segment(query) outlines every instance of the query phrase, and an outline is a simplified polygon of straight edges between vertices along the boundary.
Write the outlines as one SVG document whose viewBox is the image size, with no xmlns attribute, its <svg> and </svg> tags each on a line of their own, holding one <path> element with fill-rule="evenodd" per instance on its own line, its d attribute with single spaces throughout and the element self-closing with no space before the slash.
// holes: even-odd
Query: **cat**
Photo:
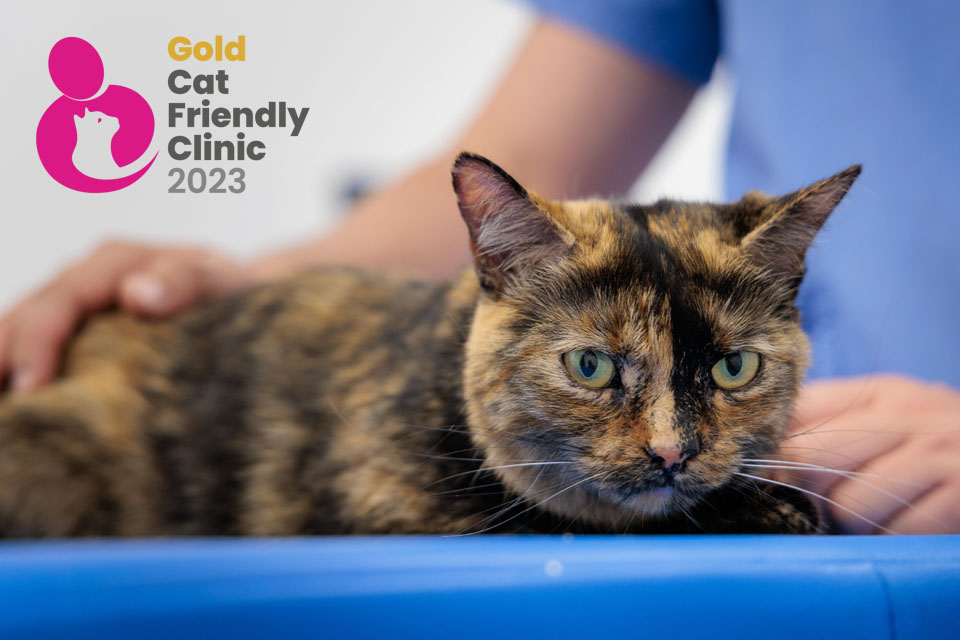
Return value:
<svg viewBox="0 0 960 640">
<path fill-rule="evenodd" d="M 77 143 L 72 155 L 72 161 L 77 170 L 89 177 L 104 180 L 125 178 L 138 172 L 148 165 L 156 157 L 156 153 L 149 150 L 133 162 L 122 167 L 118 166 L 112 154 L 111 145 L 114 135 L 119 131 L 120 123 L 118 118 L 96 111 L 92 112 L 85 108 L 83 116 L 73 115 L 77 137 Z"/>
<path fill-rule="evenodd" d="M 744 460 L 771 453 L 784 433 L 809 358 L 795 302 L 808 244 L 860 172 L 858 165 L 784 197 L 769 197 L 753 191 L 734 204 L 714 205 L 663 200 L 649 205 L 629 205 L 605 200 L 551 201 L 526 190 L 502 169 L 481 156 L 463 153 L 453 167 L 454 190 L 470 236 L 474 266 L 447 282 L 432 282 L 394 272 L 326 268 L 217 300 L 166 320 L 148 322 L 111 312 L 92 318 L 70 345 L 62 376 L 56 384 L 26 395 L 8 395 L 0 404 L 0 531 L 6 537 L 535 532 L 817 532 L 818 511 L 803 493 L 738 475 Z"/>
</svg>

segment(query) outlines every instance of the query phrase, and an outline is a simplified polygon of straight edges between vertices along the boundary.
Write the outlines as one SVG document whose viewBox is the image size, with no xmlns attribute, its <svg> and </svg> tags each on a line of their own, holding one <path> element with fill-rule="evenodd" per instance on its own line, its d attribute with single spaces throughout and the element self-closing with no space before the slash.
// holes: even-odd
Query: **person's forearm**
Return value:
<svg viewBox="0 0 960 640">
<path fill-rule="evenodd" d="M 483 154 L 547 198 L 574 198 L 592 195 L 608 196 L 625 191 L 653 156 L 675 124 L 694 93 L 693 86 L 600 40 L 564 25 L 545 21 L 537 26 L 502 84 L 462 137 L 454 145 L 396 183 L 360 202 L 337 230 L 324 237 L 260 260 L 254 267 L 255 277 L 266 279 L 321 265 L 371 266 L 397 266 L 415 269 L 431 276 L 445 276 L 467 263 L 469 254 L 466 231 L 458 215 L 450 177 L 450 167 L 457 153 L 464 150 Z"/>
<path fill-rule="evenodd" d="M 267 256 L 253 266 L 257 279 L 270 279 L 312 267 L 331 265 L 378 267 L 401 266 L 419 271 L 430 276 L 446 276 L 467 263 L 469 250 L 465 228 L 457 212 L 456 200 L 450 185 L 450 160 L 445 155 L 423 165 L 394 184 L 360 201 L 338 228 L 329 234 L 304 244 Z"/>
</svg>

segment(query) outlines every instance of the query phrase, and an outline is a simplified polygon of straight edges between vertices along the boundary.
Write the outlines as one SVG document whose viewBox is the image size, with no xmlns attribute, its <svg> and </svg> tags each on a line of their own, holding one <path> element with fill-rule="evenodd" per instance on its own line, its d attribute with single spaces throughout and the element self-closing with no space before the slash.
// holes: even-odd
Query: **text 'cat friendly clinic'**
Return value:
<svg viewBox="0 0 960 640">
<path fill-rule="evenodd" d="M 170 102 L 168 109 L 168 122 L 171 129 L 181 125 L 191 128 L 253 128 L 292 127 L 291 136 L 298 136 L 310 108 L 288 107 L 286 102 L 269 101 L 266 106 L 255 109 L 247 107 L 211 107 L 210 99 L 204 98 L 198 106 L 189 106 L 184 102 Z M 266 156 L 266 144 L 259 140 L 247 140 L 244 132 L 238 130 L 234 140 L 214 140 L 211 132 L 189 136 L 179 135 L 171 138 L 168 145 L 168 153 L 174 160 L 260 160 Z M 176 37 L 169 41 L 168 52 L 173 60 L 184 61 L 192 57 L 199 61 L 245 61 L 245 36 L 241 35 L 234 41 L 224 44 L 222 35 L 217 35 L 213 43 L 202 41 L 192 43 L 187 37 Z M 201 95 L 228 94 L 228 75 L 223 68 L 214 73 L 193 75 L 185 69 L 176 69 L 168 77 L 168 87 L 174 93 L 180 95 L 192 92 Z"/>
</svg>

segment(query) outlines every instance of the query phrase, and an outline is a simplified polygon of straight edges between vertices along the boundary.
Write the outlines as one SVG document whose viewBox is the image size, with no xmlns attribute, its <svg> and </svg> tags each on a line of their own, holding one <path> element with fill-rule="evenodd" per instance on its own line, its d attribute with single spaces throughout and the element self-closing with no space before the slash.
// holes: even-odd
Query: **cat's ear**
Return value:
<svg viewBox="0 0 960 640">
<path fill-rule="evenodd" d="M 828 178 L 792 193 L 778 198 L 768 198 L 757 193 L 748 193 L 738 205 L 740 211 L 739 224 L 742 235 L 741 245 L 750 255 L 779 275 L 797 282 L 803 276 L 805 255 L 815 236 L 861 172 L 861 165 L 855 165 Z"/>
<path fill-rule="evenodd" d="M 453 183 L 462 217 L 468 226 L 475 266 L 483 286 L 489 291 L 498 293 L 533 276 L 539 269 L 568 251 L 574 242 L 573 236 L 515 180 L 497 165 L 483 157 L 462 152 L 456 160 L 452 171 Z"/>
</svg>

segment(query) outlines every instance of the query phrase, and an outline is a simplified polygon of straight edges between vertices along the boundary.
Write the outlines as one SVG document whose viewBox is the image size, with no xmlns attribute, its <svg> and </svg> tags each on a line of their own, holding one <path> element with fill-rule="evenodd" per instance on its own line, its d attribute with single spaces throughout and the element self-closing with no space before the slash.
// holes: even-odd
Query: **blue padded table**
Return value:
<svg viewBox="0 0 960 640">
<path fill-rule="evenodd" d="M 960 638 L 960 536 L 842 537 L 728 536 L 603 536 L 521 537 L 471 537 L 343 538 L 232 540 L 29 542 L 0 544 L 0 638 L 332 638 L 605 638 L 693 637 L 698 638 Z"/>
</svg>

